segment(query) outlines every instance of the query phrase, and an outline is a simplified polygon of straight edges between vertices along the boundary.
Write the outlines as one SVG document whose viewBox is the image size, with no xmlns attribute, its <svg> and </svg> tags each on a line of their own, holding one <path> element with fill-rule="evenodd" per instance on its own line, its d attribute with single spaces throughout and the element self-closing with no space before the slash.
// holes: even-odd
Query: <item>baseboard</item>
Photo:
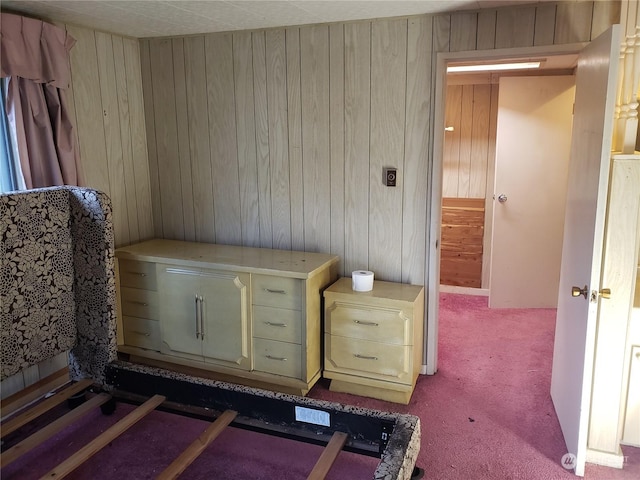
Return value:
<svg viewBox="0 0 640 480">
<path fill-rule="evenodd" d="M 466 287 L 446 285 L 442 285 L 438 286 L 441 293 L 448 293 L 461 294 L 481 296 L 489 296 L 489 289 Z"/>
<path fill-rule="evenodd" d="M 613 468 L 622 469 L 624 465 L 624 456 L 620 448 L 618 448 L 618 453 L 605 452 L 591 449 L 587 449 L 586 458 L 586 462 L 599 465 Z"/>
</svg>

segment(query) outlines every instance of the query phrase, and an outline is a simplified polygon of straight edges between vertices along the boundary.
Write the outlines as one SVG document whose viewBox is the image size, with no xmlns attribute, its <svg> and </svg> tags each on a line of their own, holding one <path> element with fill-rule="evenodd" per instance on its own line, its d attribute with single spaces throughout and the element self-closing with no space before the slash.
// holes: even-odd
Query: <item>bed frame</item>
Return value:
<svg viewBox="0 0 640 480">
<path fill-rule="evenodd" d="M 2 453 L 1 466 L 5 466 L 98 406 L 106 413 L 112 412 L 117 401 L 140 405 L 113 426 L 56 467 L 43 478 L 63 478 L 146 415 L 156 409 L 210 421 L 210 425 L 158 478 L 166 479 L 177 478 L 228 425 L 326 447 L 307 479 L 324 479 L 341 450 L 381 458 L 374 474 L 373 479 L 407 480 L 421 478 L 423 471 L 415 466 L 420 447 L 420 419 L 413 415 L 390 413 L 269 391 L 191 376 L 157 368 L 115 360 L 106 369 L 106 385 L 99 388 L 89 379 L 76 382 L 30 409 L 20 412 L 2 424 L 2 437 L 6 436 L 61 403 L 89 389 L 96 393 L 68 413 Z"/>
</svg>

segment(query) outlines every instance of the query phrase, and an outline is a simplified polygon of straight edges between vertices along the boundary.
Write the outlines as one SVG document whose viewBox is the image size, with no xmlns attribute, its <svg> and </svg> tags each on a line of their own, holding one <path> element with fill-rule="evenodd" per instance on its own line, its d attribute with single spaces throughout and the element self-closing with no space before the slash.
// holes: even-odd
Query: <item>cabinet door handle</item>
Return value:
<svg viewBox="0 0 640 480">
<path fill-rule="evenodd" d="M 287 358 L 285 357 L 278 357 L 266 354 L 266 358 L 273 360 L 283 361 L 287 361 Z"/>
<path fill-rule="evenodd" d="M 286 294 L 286 292 L 285 290 L 281 290 L 265 288 L 264 290 L 268 292 L 269 293 L 282 294 Z"/>
<path fill-rule="evenodd" d="M 359 354 L 354 354 L 354 357 L 367 360 L 378 360 L 378 357 L 372 356 L 367 356 Z"/>
<path fill-rule="evenodd" d="M 283 323 L 276 323 L 267 321 L 264 323 L 270 326 L 281 327 L 287 327 L 287 324 Z"/>
<path fill-rule="evenodd" d="M 355 323 L 357 324 L 369 326 L 379 326 L 379 324 L 375 322 L 363 321 L 358 320 L 354 320 Z"/>
<path fill-rule="evenodd" d="M 196 293 L 195 298 L 195 311 L 196 331 L 196 338 L 200 338 L 200 318 L 199 297 Z"/>
<path fill-rule="evenodd" d="M 199 296 L 200 316 L 200 339 L 204 339 L 205 336 L 204 331 L 204 312 L 205 314 L 204 307 L 204 298 L 201 296 Z"/>
</svg>

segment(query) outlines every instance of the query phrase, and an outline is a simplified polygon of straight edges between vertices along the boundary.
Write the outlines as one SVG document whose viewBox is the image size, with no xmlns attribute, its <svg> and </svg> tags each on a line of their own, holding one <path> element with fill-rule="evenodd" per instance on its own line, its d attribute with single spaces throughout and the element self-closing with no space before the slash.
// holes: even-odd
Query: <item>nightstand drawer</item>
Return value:
<svg viewBox="0 0 640 480">
<path fill-rule="evenodd" d="M 412 381 L 412 347 L 385 344 L 325 334 L 325 370 L 357 375 L 361 377 L 375 378 L 403 383 Z"/>
<path fill-rule="evenodd" d="M 158 320 L 158 302 L 156 291 L 145 290 L 127 287 L 121 287 L 121 302 L 123 315 Z"/>
<path fill-rule="evenodd" d="M 136 261 L 119 259 L 119 277 L 121 286 L 150 290 L 157 290 L 156 271 L 156 267 L 154 263 Z"/>
<path fill-rule="evenodd" d="M 291 310 L 255 305 L 253 307 L 253 336 L 268 339 L 298 344 L 301 343 L 302 328 L 301 321 L 302 312 L 295 310 Z"/>
<path fill-rule="evenodd" d="M 123 320 L 125 344 L 131 346 L 160 351 L 160 333 L 159 322 L 157 321 L 134 317 L 125 316 Z"/>
<path fill-rule="evenodd" d="M 411 326 L 411 318 L 404 313 L 402 309 L 394 308 L 377 307 L 363 303 L 358 304 L 338 301 L 326 304 L 325 332 L 334 335 L 378 342 L 387 344 L 404 345 L 413 345 L 413 334 Z"/>
<path fill-rule="evenodd" d="M 301 310 L 302 306 L 302 284 L 300 280 L 291 278 L 262 275 L 252 275 L 252 289 L 253 293 L 252 304 L 257 305 L 271 306 L 273 307 L 297 310 Z"/>
<path fill-rule="evenodd" d="M 300 360 L 301 356 L 301 346 L 297 344 L 254 338 L 254 370 L 279 375 L 296 378 L 301 378 L 302 369 Z"/>
</svg>

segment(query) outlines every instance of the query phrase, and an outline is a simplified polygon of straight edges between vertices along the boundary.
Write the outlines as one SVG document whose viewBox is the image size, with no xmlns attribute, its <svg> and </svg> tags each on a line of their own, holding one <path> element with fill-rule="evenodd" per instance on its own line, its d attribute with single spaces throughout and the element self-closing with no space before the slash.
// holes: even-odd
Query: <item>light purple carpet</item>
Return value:
<svg viewBox="0 0 640 480">
<path fill-rule="evenodd" d="M 310 393 L 311 397 L 383 410 L 415 414 L 421 418 L 423 436 L 418 465 L 426 470 L 425 478 L 439 480 L 527 479 L 532 480 L 571 479 L 573 474 L 561 467 L 560 460 L 566 449 L 549 394 L 555 314 L 553 309 L 521 310 L 489 310 L 486 298 L 442 293 L 440 307 L 439 370 L 436 375 L 420 377 L 410 404 L 406 406 L 352 395 L 329 392 L 326 381 L 319 382 Z M 306 478 L 321 452 L 322 448 L 230 428 L 226 430 L 181 477 L 187 479 L 225 479 L 297 480 Z M 154 479 L 205 427 L 205 422 L 155 411 L 68 477 L 74 479 Z M 4 469 L 1 473 L 2 480 L 39 478 L 132 409 L 120 404 L 114 416 L 105 417 L 98 411 Z M 377 463 L 376 459 L 343 452 L 327 478 L 338 480 L 370 479 Z M 623 447 L 627 462 L 623 470 L 587 465 L 587 480 L 640 479 L 640 449 Z"/>
</svg>

